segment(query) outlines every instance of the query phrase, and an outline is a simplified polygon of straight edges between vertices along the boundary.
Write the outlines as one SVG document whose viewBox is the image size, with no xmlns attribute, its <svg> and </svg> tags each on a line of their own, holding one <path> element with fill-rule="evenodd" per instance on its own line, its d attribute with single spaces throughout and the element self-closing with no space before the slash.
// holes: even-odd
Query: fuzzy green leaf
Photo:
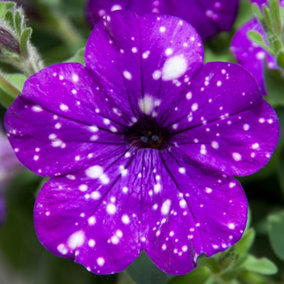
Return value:
<svg viewBox="0 0 284 284">
<path fill-rule="evenodd" d="M 0 2 L 0 18 L 3 18 L 5 14 L 6 8 L 5 2 Z"/>
<path fill-rule="evenodd" d="M 273 14 L 272 20 L 273 28 L 275 32 L 279 35 L 281 33 L 282 25 L 281 21 L 280 8 L 279 1 L 277 0 L 269 0 L 269 6 L 272 16 Z"/>
<path fill-rule="evenodd" d="M 7 11 L 5 15 L 4 20 L 7 24 L 8 25 L 12 28 L 14 28 L 14 23 L 13 12 L 11 11 Z"/>
<path fill-rule="evenodd" d="M 283 240 L 284 232 L 284 211 L 282 211 L 275 214 L 270 215 L 268 218 L 268 231 L 270 243 L 275 254 L 282 260 L 284 260 L 284 244 Z"/>
<path fill-rule="evenodd" d="M 18 35 L 20 36 L 22 31 L 22 28 L 24 20 L 23 17 L 24 17 L 20 10 L 17 10 L 15 13 L 14 19 L 14 23 L 15 29 Z"/>
<path fill-rule="evenodd" d="M 20 39 L 20 44 L 21 50 L 25 57 L 26 55 L 27 57 L 28 49 L 27 51 L 29 42 L 32 32 L 32 29 L 30 28 L 26 28 L 23 32 Z"/>
<path fill-rule="evenodd" d="M 273 262 L 266 258 L 257 258 L 252 255 L 248 255 L 242 264 L 241 268 L 242 267 L 244 268 L 248 271 L 258 273 L 264 275 L 272 275 L 276 273 L 277 273 L 278 270 L 276 265 Z"/>
<path fill-rule="evenodd" d="M 248 34 L 248 36 L 250 39 L 251 40 L 257 44 L 262 47 L 269 52 L 272 52 L 271 48 L 269 47 L 263 37 L 259 32 L 255 31 L 249 31 Z"/>
<path fill-rule="evenodd" d="M 262 24 L 263 22 L 263 16 L 261 11 L 258 5 L 254 3 L 252 5 L 252 10 L 255 15 L 260 21 Z"/>
</svg>

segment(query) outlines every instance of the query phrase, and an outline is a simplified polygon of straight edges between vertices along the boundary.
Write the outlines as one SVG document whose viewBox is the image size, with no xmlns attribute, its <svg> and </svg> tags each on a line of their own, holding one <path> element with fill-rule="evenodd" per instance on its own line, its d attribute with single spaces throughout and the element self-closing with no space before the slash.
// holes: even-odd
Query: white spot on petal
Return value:
<svg viewBox="0 0 284 284">
<path fill-rule="evenodd" d="M 161 209 L 161 213 L 164 215 L 167 215 L 169 213 L 171 205 L 171 200 L 167 199 L 162 205 Z"/>
<path fill-rule="evenodd" d="M 106 208 L 107 212 L 111 215 L 115 214 L 116 210 L 117 210 L 116 206 L 112 203 L 109 203 Z"/>
<path fill-rule="evenodd" d="M 74 233 L 68 238 L 68 239 L 67 243 L 70 248 L 73 249 L 77 248 L 83 245 L 83 244 L 85 240 L 85 236 L 83 231 L 78 231 Z"/>
<path fill-rule="evenodd" d="M 132 79 L 132 75 L 129 71 L 125 71 L 124 70 L 123 75 L 127 80 L 131 80 Z"/>
<path fill-rule="evenodd" d="M 241 161 L 242 160 L 242 156 L 238 153 L 234 152 L 233 154 L 232 152 L 232 156 L 235 161 Z"/>
<path fill-rule="evenodd" d="M 98 257 L 97 259 L 97 263 L 99 266 L 103 266 L 105 263 L 105 261 L 103 257 Z"/>
<path fill-rule="evenodd" d="M 87 169 L 86 171 L 86 175 L 91 178 L 99 178 L 103 173 L 103 168 L 100 166 L 97 165 L 93 166 Z"/>
<path fill-rule="evenodd" d="M 175 55 L 167 59 L 163 67 L 162 72 L 162 78 L 164 81 L 168 81 L 176 79 L 183 75 L 186 72 L 187 68 L 187 62 L 185 58 L 179 55 Z"/>
<path fill-rule="evenodd" d="M 142 112 L 148 115 L 151 113 L 154 107 L 154 101 L 152 97 L 147 95 L 145 96 L 141 99 L 138 102 L 139 107 Z"/>
</svg>

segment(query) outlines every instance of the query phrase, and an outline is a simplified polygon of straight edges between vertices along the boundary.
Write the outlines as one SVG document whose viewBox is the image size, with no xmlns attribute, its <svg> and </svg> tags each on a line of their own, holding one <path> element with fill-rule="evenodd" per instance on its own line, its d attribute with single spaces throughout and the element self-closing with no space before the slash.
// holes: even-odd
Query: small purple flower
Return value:
<svg viewBox="0 0 284 284">
<path fill-rule="evenodd" d="M 222 31 L 230 31 L 237 15 L 239 4 L 239 0 L 172 0 L 128 0 L 130 1 L 122 0 L 88 0 L 86 8 L 86 13 L 89 23 L 93 26 L 98 23 L 103 16 L 108 15 L 112 11 L 124 9 L 130 10 L 139 14 L 152 13 L 166 14 L 180 17 L 192 24 L 204 40 L 211 37 Z"/>
<path fill-rule="evenodd" d="M 264 49 L 249 39 L 248 34 L 249 31 L 256 31 L 262 35 L 266 38 L 265 32 L 261 24 L 258 19 L 254 18 L 242 26 L 235 34 L 232 40 L 231 45 L 231 51 L 236 56 L 237 62 L 249 71 L 256 79 L 260 87 L 262 94 L 266 94 L 265 81 L 264 82 L 265 63 L 266 61 L 269 68 L 277 68 L 276 59 L 272 56 Z M 260 7 L 268 2 L 265 0 L 252 0 L 250 1 L 258 4 Z M 284 6 L 284 1 L 280 1 L 280 5 Z"/>
<path fill-rule="evenodd" d="M 270 158 L 278 140 L 279 130 L 278 120 L 274 111 L 263 99 L 254 78 L 242 68 L 234 64 L 219 62 L 203 64 L 203 50 L 201 40 L 191 25 L 175 17 L 151 15 L 138 16 L 130 12 L 116 12 L 107 17 L 95 27 L 88 41 L 85 55 L 86 67 L 76 63 L 66 63 L 47 67 L 27 80 L 23 92 L 7 112 L 5 123 L 12 144 L 20 160 L 29 168 L 40 175 L 52 177 L 50 181 L 45 184 L 36 200 L 34 215 L 36 232 L 42 244 L 56 255 L 72 259 L 98 274 L 109 274 L 123 270 L 144 250 L 159 268 L 170 274 L 185 274 L 195 267 L 198 256 L 203 253 L 210 256 L 231 246 L 239 240 L 246 226 L 247 214 L 247 201 L 241 184 L 232 177 L 251 174 L 263 167 Z"/>
</svg>

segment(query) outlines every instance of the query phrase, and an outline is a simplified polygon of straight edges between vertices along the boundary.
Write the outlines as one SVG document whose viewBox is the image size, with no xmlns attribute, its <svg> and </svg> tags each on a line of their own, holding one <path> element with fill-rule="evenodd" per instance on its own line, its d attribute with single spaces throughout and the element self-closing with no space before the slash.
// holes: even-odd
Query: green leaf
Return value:
<svg viewBox="0 0 284 284">
<path fill-rule="evenodd" d="M 15 87 L 21 92 L 24 84 L 27 79 L 28 78 L 24 75 L 19 73 L 15 73 L 11 74 L 5 74 L 4 77 Z"/>
<path fill-rule="evenodd" d="M 28 52 L 28 46 L 30 38 L 32 33 L 32 29 L 30 28 L 26 28 L 23 32 L 20 39 L 20 45 L 22 52 L 25 55 L 23 56 L 27 56 Z"/>
<path fill-rule="evenodd" d="M 256 3 L 253 3 L 252 6 L 252 10 L 255 15 L 260 21 L 263 25 L 263 19 L 264 21 L 262 13 L 259 7 Z"/>
<path fill-rule="evenodd" d="M 263 11 L 264 23 L 264 27 L 266 31 L 272 34 L 273 34 L 273 29 L 271 13 L 269 7 L 268 7 L 265 5 L 263 5 Z"/>
<path fill-rule="evenodd" d="M 0 88 L 0 104 L 6 108 L 7 108 L 13 103 L 14 99 L 9 93 Z"/>
<path fill-rule="evenodd" d="M 282 260 L 284 260 L 284 244 L 283 240 L 284 232 L 284 211 L 280 211 L 279 213 L 273 214 L 268 217 L 268 232 L 270 243 L 275 254 Z"/>
<path fill-rule="evenodd" d="M 12 28 L 14 28 L 14 24 L 13 13 L 12 11 L 7 11 L 4 18 L 5 22 Z"/>
<path fill-rule="evenodd" d="M 268 8 L 265 4 L 263 7 L 263 11 L 264 19 L 263 23 L 266 33 L 266 35 L 272 49 L 272 53 L 271 51 L 270 53 L 275 56 L 278 52 L 281 49 L 282 45 L 280 38 L 280 32 L 279 34 L 274 30 L 273 21 L 275 15 L 272 14 L 270 8 Z"/>
<path fill-rule="evenodd" d="M 278 159 L 277 174 L 280 186 L 282 193 L 283 197 L 284 195 L 284 174 L 283 176 L 284 168 L 284 145 L 282 144 L 281 144 L 277 147 L 279 148 Z M 280 125 L 284 124 L 280 122 L 284 120 L 281 119 L 282 117 L 283 116 L 279 117 Z M 278 112 L 279 114 L 279 111 Z"/>
<path fill-rule="evenodd" d="M 247 271 L 243 271 L 239 277 L 240 279 L 240 283 L 243 284 L 267 284 L 272 282 L 268 282 L 266 278 L 258 274 L 251 272 Z M 274 283 L 273 281 L 272 283 Z"/>
<path fill-rule="evenodd" d="M 14 78 L 14 80 L 20 78 L 18 77 L 13 77 L 12 75 L 8 75 L 8 76 L 1 73 L 0 74 L 0 88 L 4 91 L 9 94 L 10 97 L 14 99 L 13 100 L 19 95 L 20 91 L 15 85 L 12 81 Z"/>
<path fill-rule="evenodd" d="M 265 73 L 265 77 L 266 87 L 268 93 L 268 97 L 267 98 L 272 105 L 275 106 L 284 106 L 284 95 L 283 91 L 284 87 L 284 76 L 281 70 L 275 69 L 271 69 L 266 67 Z"/>
<path fill-rule="evenodd" d="M 280 7 L 279 2 L 278 0 L 269 0 L 269 6 L 272 16 L 273 14 L 272 21 L 272 22 L 275 33 L 279 35 L 281 33 L 282 27 L 280 11 Z"/>
<path fill-rule="evenodd" d="M 76 52 L 74 56 L 73 56 L 67 60 L 65 61 L 68 62 L 77 62 L 83 64 L 81 65 L 85 65 L 84 55 L 85 51 L 85 47 L 80 48 L 77 52 Z"/>
<path fill-rule="evenodd" d="M 282 51 L 281 49 L 277 55 L 276 60 L 277 58 L 277 65 L 282 68 L 284 69 L 284 51 L 282 48 Z"/>
<path fill-rule="evenodd" d="M 4 3 L 4 4 L 6 8 L 6 10 L 13 9 L 16 7 L 16 3 L 12 1 L 7 2 L 9 1 L 5 2 Z"/>
<path fill-rule="evenodd" d="M 22 31 L 23 22 L 24 20 L 23 21 L 23 16 L 21 12 L 21 10 L 16 10 L 14 18 L 14 25 L 18 35 L 20 36 Z"/>
<path fill-rule="evenodd" d="M 7 3 L 3 2 L 0 2 L 0 18 L 3 18 L 5 14 L 6 9 L 6 5 L 5 4 Z"/>
<path fill-rule="evenodd" d="M 266 258 L 257 258 L 252 255 L 248 255 L 242 264 L 241 267 L 245 268 L 248 271 L 258 273 L 264 275 L 272 275 L 276 273 L 277 273 L 278 270 L 276 265 L 273 262 Z"/>
<path fill-rule="evenodd" d="M 257 44 L 262 47 L 269 52 L 272 52 L 271 48 L 268 46 L 263 37 L 259 32 L 255 31 L 249 31 L 248 33 L 248 37 L 249 37 L 251 41 L 255 42 Z"/>
<path fill-rule="evenodd" d="M 186 275 L 182 276 L 175 277 L 168 282 L 167 284 L 183 284 L 188 283 L 201 284 L 206 283 L 206 282 L 210 277 L 211 274 L 209 269 L 206 267 L 200 267 L 202 268 L 197 268 L 190 273 Z"/>
</svg>

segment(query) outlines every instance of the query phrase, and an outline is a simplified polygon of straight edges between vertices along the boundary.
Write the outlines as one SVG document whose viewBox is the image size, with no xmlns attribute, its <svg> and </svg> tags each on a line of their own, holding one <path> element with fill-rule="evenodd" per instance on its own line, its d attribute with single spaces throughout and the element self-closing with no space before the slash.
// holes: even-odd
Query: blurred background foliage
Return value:
<svg viewBox="0 0 284 284">
<path fill-rule="evenodd" d="M 284 283 L 284 104 L 284 84 L 283 71 L 273 70 L 267 70 L 266 81 L 268 92 L 268 99 L 274 106 L 278 114 L 281 126 L 281 136 L 279 144 L 269 164 L 259 172 L 251 176 L 240 179 L 247 195 L 250 207 L 250 216 L 247 229 L 241 241 L 231 248 L 210 258 L 203 256 L 199 258 L 197 268 L 189 274 L 184 276 L 173 277 L 162 272 L 152 264 L 151 260 L 143 253 L 127 270 L 119 274 L 110 276 L 98 276 L 90 273 L 83 267 L 68 260 L 56 257 L 45 249 L 38 241 L 33 226 L 33 206 L 36 195 L 43 182 L 41 178 L 28 171 L 24 170 L 14 178 L 5 191 L 7 203 L 7 213 L 6 220 L 0 229 L 0 284 L 59 284 L 91 283 L 148 284 L 152 283 L 163 284 L 197 284 L 240 283 L 249 284 Z M 31 26 L 33 30 L 32 36 L 27 32 L 26 41 L 31 40 L 42 60 L 44 66 L 65 61 L 77 61 L 83 63 L 84 46 L 90 32 L 84 13 L 85 0 L 17 0 L 22 4 L 27 16 L 27 21 L 20 31 L 20 35 Z M 236 62 L 229 49 L 231 39 L 235 31 L 243 24 L 253 16 L 250 3 L 246 0 L 242 0 L 238 17 L 233 30 L 229 33 L 222 33 L 205 44 L 205 61 L 227 61 Z M 21 89 L 28 74 L 16 74 L 6 78 L 17 90 Z M 6 107 L 13 101 L 13 97 L 7 97 L 8 90 L 0 88 L 0 98 L 7 98 Z M 0 70 L 10 73 L 16 72 L 14 68 L 2 62 Z M 3 122 L 5 108 L 0 106 L 1 121 Z"/>
</svg>

